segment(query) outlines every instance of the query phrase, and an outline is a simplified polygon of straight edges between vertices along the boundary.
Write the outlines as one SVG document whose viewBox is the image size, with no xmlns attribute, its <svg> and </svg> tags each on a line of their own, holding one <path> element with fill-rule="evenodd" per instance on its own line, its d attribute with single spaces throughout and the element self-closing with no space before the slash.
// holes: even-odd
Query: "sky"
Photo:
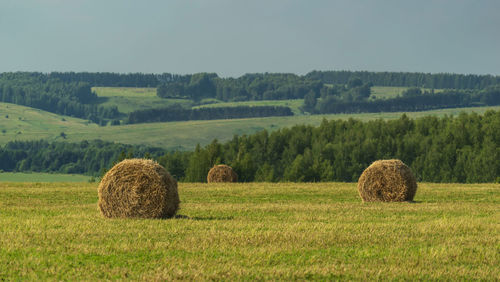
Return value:
<svg viewBox="0 0 500 282">
<path fill-rule="evenodd" d="M 201 72 L 215 72 L 224 77 L 237 77 L 246 73 L 267 72 L 281 72 L 305 74 L 313 70 L 349 70 L 469 73 L 500 75 L 500 1 L 494 0 L 363 0 L 120 0 L 0 0 L 0 72 L 19 71 L 62 71 L 171 73 L 182 74 Z"/>
</svg>

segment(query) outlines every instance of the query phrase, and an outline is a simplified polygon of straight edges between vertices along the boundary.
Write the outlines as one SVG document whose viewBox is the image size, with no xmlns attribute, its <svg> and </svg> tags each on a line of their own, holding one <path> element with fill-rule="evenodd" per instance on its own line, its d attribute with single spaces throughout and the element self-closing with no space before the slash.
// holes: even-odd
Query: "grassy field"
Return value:
<svg viewBox="0 0 500 282">
<path fill-rule="evenodd" d="M 451 184 L 420 184 L 414 203 L 361 203 L 354 183 L 284 184 L 255 183 L 245 184 L 200 184 L 178 183 L 181 202 L 180 217 L 166 220 L 108 219 L 101 217 L 97 208 L 97 184 L 46 183 L 2 183 L 0 189 L 0 280 L 175 280 L 338 280 L 500 280 L 500 185 L 492 184 L 463 185 Z"/>
<path fill-rule="evenodd" d="M 90 176 L 71 174 L 63 174 L 41 173 L 22 173 L 0 172 L 0 181 L 3 182 L 85 182 L 90 180 Z"/>
<path fill-rule="evenodd" d="M 39 110 L 7 103 L 0 103 L 0 145 L 15 140 L 31 140 L 46 139 L 50 141 L 58 141 L 79 142 L 83 140 L 89 140 L 98 139 L 129 144 L 143 144 L 171 149 L 191 150 L 199 143 L 203 145 L 210 143 L 215 138 L 221 141 L 230 140 L 234 135 L 251 134 L 264 129 L 271 131 L 300 124 L 319 125 L 323 119 L 344 119 L 353 118 L 362 120 L 383 119 L 393 119 L 398 118 L 403 114 L 399 112 L 391 113 L 340 114 L 326 115 L 310 115 L 243 119 L 155 123 L 100 127 L 85 120 L 61 116 Z M 406 113 L 410 117 L 415 118 L 430 115 L 440 116 L 447 115 L 456 115 L 461 112 L 472 112 L 483 113 L 488 110 L 500 110 L 500 106 L 490 107 L 447 109 Z M 61 132 L 65 132 L 66 138 L 61 137 Z"/>
<path fill-rule="evenodd" d="M 374 86 L 371 88 L 372 92 L 370 98 L 375 99 L 387 99 L 394 98 L 399 95 L 404 91 L 408 89 L 410 87 L 394 87 L 378 86 Z M 443 89 L 435 89 L 433 92 L 438 93 L 443 91 Z M 431 91 L 431 89 L 425 88 L 421 88 L 423 92 L 424 91 Z"/>
<path fill-rule="evenodd" d="M 98 96 L 102 106 L 117 106 L 120 112 L 127 113 L 134 111 L 168 106 L 175 104 L 180 104 L 189 106 L 193 103 L 189 100 L 183 99 L 165 99 L 161 98 L 156 95 L 156 88 L 143 88 L 121 87 L 93 87 L 92 89 Z"/>
<path fill-rule="evenodd" d="M 156 96 L 156 88 L 111 87 L 93 87 L 92 90 L 97 93 L 103 106 L 109 106 L 116 105 L 120 112 L 127 113 L 137 110 L 147 109 L 157 107 L 169 106 L 173 104 L 181 104 L 189 107 L 193 105 L 192 101 L 184 99 L 164 99 Z M 192 107 L 194 108 L 217 107 L 252 106 L 285 106 L 290 107 L 295 115 L 303 115 L 302 111 L 298 108 L 303 105 L 303 99 L 294 99 L 290 100 L 277 100 L 255 101 L 229 102 L 220 102 L 203 105 Z M 370 89 L 372 89 L 372 99 L 382 99 L 393 98 L 401 94 L 405 90 L 409 87 L 393 87 L 375 86 Z M 443 90 L 434 90 L 438 92 Z"/>
<path fill-rule="evenodd" d="M 370 97 L 370 98 L 383 99 L 393 98 L 399 95 L 409 87 L 389 87 L 379 86 L 375 86 L 371 88 L 372 93 Z"/>
</svg>

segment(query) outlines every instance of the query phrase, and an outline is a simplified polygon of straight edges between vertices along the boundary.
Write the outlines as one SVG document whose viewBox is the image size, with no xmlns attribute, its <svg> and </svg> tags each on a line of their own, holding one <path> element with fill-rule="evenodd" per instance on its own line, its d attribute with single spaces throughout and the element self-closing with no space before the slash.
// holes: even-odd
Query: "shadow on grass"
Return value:
<svg viewBox="0 0 500 282">
<path fill-rule="evenodd" d="M 186 215 L 179 215 L 181 214 L 173 216 L 176 219 L 185 219 L 201 221 L 214 220 L 231 220 L 235 218 L 232 216 L 222 216 L 216 217 L 218 216 L 197 217 L 190 217 Z"/>
<path fill-rule="evenodd" d="M 388 202 L 380 201 L 374 201 L 366 202 L 362 202 L 363 204 L 380 203 L 384 204 L 389 203 L 401 203 L 414 204 L 418 204 L 425 203 L 422 201 L 416 201 L 412 200 L 410 201 L 386 201 Z"/>
<path fill-rule="evenodd" d="M 416 201 L 413 200 L 409 201 L 405 201 L 408 203 L 412 204 L 416 204 L 423 203 L 423 201 Z"/>
</svg>

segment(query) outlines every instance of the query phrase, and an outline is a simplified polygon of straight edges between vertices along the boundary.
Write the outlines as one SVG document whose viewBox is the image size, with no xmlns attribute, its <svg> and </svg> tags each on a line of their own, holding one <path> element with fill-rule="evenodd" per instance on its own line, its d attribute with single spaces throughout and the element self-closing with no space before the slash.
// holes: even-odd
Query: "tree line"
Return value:
<svg viewBox="0 0 500 282">
<path fill-rule="evenodd" d="M 290 181 L 297 182 L 340 181 L 355 182 L 364 169 L 377 159 L 398 158 L 411 167 L 419 181 L 436 182 L 500 182 L 500 117 L 500 112 L 488 111 L 484 115 L 462 113 L 455 117 L 449 116 L 439 117 L 429 116 L 412 120 L 405 115 L 395 120 L 375 120 L 364 122 L 355 119 L 323 121 L 319 127 L 300 125 L 271 132 L 265 130 L 251 135 L 234 136 L 232 140 L 221 143 L 216 140 L 203 147 L 199 145 L 191 152 L 167 152 L 161 149 L 119 144 L 100 141 L 84 142 L 72 144 L 59 142 L 49 143 L 45 141 L 22 141 L 11 142 L 0 148 L 0 169 L 7 171 L 35 171 L 98 174 L 110 168 L 113 163 L 128 156 L 135 157 L 150 157 L 157 160 L 180 181 L 204 182 L 209 169 L 215 164 L 223 163 L 232 166 L 238 174 L 240 181 Z"/>
<path fill-rule="evenodd" d="M 54 72 L 43 74 L 67 83 L 72 82 L 88 82 L 91 86 L 116 87 L 157 87 L 179 82 L 183 86 L 189 88 L 191 81 L 195 82 L 207 76 L 222 83 L 219 92 L 219 97 L 224 98 L 224 84 L 226 84 L 226 92 L 230 89 L 235 89 L 247 92 L 249 97 L 262 96 L 263 92 L 269 91 L 269 95 L 278 88 L 294 82 L 298 79 L 311 82 L 316 81 L 327 84 L 347 84 L 350 79 L 357 78 L 378 86 L 391 86 L 418 87 L 440 89 L 482 89 L 490 85 L 500 84 L 500 76 L 468 74 L 440 73 L 394 72 L 348 71 L 343 70 L 339 71 L 312 71 L 302 77 L 292 74 L 263 73 L 257 74 L 246 74 L 237 78 L 220 78 L 214 73 L 209 74 L 203 73 L 182 75 L 169 73 L 156 74 L 152 73 L 124 73 L 102 72 Z M 287 92 L 285 88 L 277 92 Z M 278 86 L 271 82 L 279 82 Z M 269 84 L 274 85 L 269 88 Z M 261 93 L 256 95 L 256 91 Z M 2 73 L 0 77 L 6 74 Z"/>
<path fill-rule="evenodd" d="M 132 158 L 136 157 L 143 158 L 158 158 L 162 156 L 166 153 L 163 149 L 144 146 L 136 146 L 102 141 L 98 140 L 92 141 L 83 141 L 79 143 L 55 142 L 50 143 L 44 140 L 36 141 L 13 141 L 8 143 L 0 149 L 0 169 L 4 171 L 23 171 L 71 173 L 94 175 L 96 176 L 101 174 L 112 166 L 114 162 L 127 158 Z"/>
<path fill-rule="evenodd" d="M 191 99 L 197 101 L 208 98 L 213 98 L 224 101 L 274 100 L 295 99 L 302 99 L 308 93 L 312 91 L 318 93 L 322 86 L 321 82 L 293 74 L 268 73 L 258 74 L 246 74 L 238 78 L 220 78 L 216 73 L 198 73 L 190 76 L 188 80 L 181 80 L 159 85 L 157 89 L 157 96 L 165 98 L 179 97 Z"/>
<path fill-rule="evenodd" d="M 247 106 L 225 107 L 213 107 L 190 109 L 183 108 L 179 105 L 173 105 L 162 108 L 156 108 L 143 110 L 139 110 L 129 113 L 125 123 L 132 124 L 137 123 L 160 122 L 199 120 L 229 119 L 262 117 L 279 116 L 290 116 L 294 114 L 289 107 L 279 106 Z"/>
<path fill-rule="evenodd" d="M 434 93 L 434 91 L 423 91 L 419 88 L 411 88 L 403 92 L 400 96 L 389 99 L 368 99 L 370 91 L 368 90 L 364 91 L 363 88 L 368 89 L 366 83 L 365 85 L 348 89 L 342 92 L 336 92 L 322 96 L 320 101 L 313 95 L 307 95 L 304 100 L 303 109 L 307 112 L 325 114 L 330 113 L 350 113 L 373 112 L 417 111 L 420 111 L 445 108 L 453 108 L 481 106 L 489 106 L 500 105 L 500 85 L 495 85 L 489 86 L 482 90 L 445 90 L 439 93 Z"/>
<path fill-rule="evenodd" d="M 215 141 L 204 147 L 198 146 L 188 159 L 180 154 L 171 154 L 162 161 L 167 168 L 177 167 L 178 177 L 185 181 L 204 181 L 211 166 L 217 163 L 224 163 L 234 167 L 241 181 L 288 181 L 299 182 L 340 181 L 355 182 L 363 170 L 375 160 L 396 158 L 400 159 L 412 168 L 419 181 L 436 182 L 489 182 L 500 181 L 500 150 L 496 144 L 500 144 L 500 112 L 489 111 L 483 115 L 462 113 L 456 117 L 446 116 L 441 118 L 430 116 L 413 120 L 404 115 L 396 120 L 376 120 L 365 122 L 353 119 L 324 121 L 318 127 L 300 125 L 271 132 L 264 131 L 248 136 L 236 136 L 230 141 L 223 144 Z"/>
<path fill-rule="evenodd" d="M 327 84 L 347 84 L 350 79 L 358 78 L 364 81 L 370 82 L 378 86 L 394 86 L 442 89 L 482 89 L 490 85 L 500 84 L 500 76 L 467 74 L 437 73 L 397 72 L 380 72 L 358 71 L 313 71 L 305 75 L 305 77 L 313 80 L 317 80 Z"/>
<path fill-rule="evenodd" d="M 168 73 L 157 74 L 147 73 L 130 73 L 122 74 L 124 73 L 101 72 L 50 72 L 49 76 L 60 80 L 67 83 L 74 82 L 87 82 L 93 87 L 156 87 L 162 83 L 167 83 L 176 81 L 180 81 L 188 79 L 185 75 L 180 75 Z"/>
<path fill-rule="evenodd" d="M 39 109 L 58 114 L 87 119 L 98 123 L 117 117 L 119 113 L 116 106 L 106 107 L 96 105 L 97 95 L 91 91 L 90 84 L 83 82 L 71 82 L 67 83 L 55 78 L 39 73 L 19 73 L 3 73 L 0 77 L 0 102 L 7 102 Z"/>
<path fill-rule="evenodd" d="M 484 75 L 438 74 L 412 73 L 328 71 L 324 72 L 315 71 L 303 76 L 281 73 L 247 74 L 237 78 L 222 78 L 214 73 L 200 73 L 184 75 L 131 73 L 133 74 L 73 72 L 55 72 L 46 74 L 33 72 L 0 73 L 0 102 L 8 102 L 45 110 L 50 112 L 82 118 L 104 125 L 111 121 L 113 125 L 120 124 L 119 119 L 126 116 L 114 106 L 100 107 L 96 94 L 91 90 L 91 86 L 118 86 L 157 87 L 157 95 L 164 98 L 182 98 L 191 99 L 197 103 L 207 98 L 228 101 L 304 99 L 303 111 L 315 114 L 396 111 L 414 111 L 453 107 L 463 107 L 499 104 L 500 77 Z M 128 123 L 156 121 L 229 118 L 280 115 L 288 115 L 287 109 L 277 109 L 274 115 L 267 109 L 254 107 L 241 109 L 195 110 L 179 110 L 180 119 L 172 116 L 165 110 L 161 113 L 161 117 L 154 117 L 158 110 L 148 110 L 131 113 L 128 117 Z M 418 93 L 414 87 L 397 98 L 382 100 L 370 98 L 372 85 L 407 86 L 426 87 L 431 90 Z M 433 88 L 451 88 L 439 93 L 434 93 Z M 254 115 L 248 112 L 255 109 Z M 174 108 L 167 111 L 175 112 Z M 239 114 L 233 112 L 240 110 Z"/>
</svg>

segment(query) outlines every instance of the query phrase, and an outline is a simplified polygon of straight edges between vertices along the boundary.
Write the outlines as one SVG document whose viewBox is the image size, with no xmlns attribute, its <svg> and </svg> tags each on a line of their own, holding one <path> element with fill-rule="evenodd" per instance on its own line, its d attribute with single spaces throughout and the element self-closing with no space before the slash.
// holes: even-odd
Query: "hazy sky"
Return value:
<svg viewBox="0 0 500 282">
<path fill-rule="evenodd" d="M 368 1 L 348 0 L 342 1 L 324 0 L 0 0 L 0 71 L 88 71 L 176 73 L 215 72 L 222 76 L 237 76 L 253 72 L 289 72 L 304 74 L 312 70 L 342 70 L 442 72 L 488 74 L 500 75 L 500 0 L 424 0 L 416 1 L 404 0 Z"/>
</svg>

